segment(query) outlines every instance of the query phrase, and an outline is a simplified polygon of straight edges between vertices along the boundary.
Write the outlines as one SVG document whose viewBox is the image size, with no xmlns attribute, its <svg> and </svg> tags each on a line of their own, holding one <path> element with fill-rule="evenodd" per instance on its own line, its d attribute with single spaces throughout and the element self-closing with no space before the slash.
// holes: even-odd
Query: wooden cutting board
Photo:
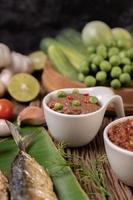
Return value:
<svg viewBox="0 0 133 200">
<path fill-rule="evenodd" d="M 50 92 L 57 89 L 66 88 L 83 88 L 87 86 L 83 83 L 77 81 L 73 81 L 61 75 L 57 72 L 55 71 L 50 62 L 51 61 L 47 61 L 46 67 L 45 68 L 42 74 L 42 83 L 47 92 Z M 124 107 L 127 114 L 133 114 L 133 88 L 120 88 L 122 89 L 114 90 L 115 94 L 117 94 L 121 96 L 123 100 L 124 104 Z M 108 110 L 112 113 L 113 112 L 114 112 L 112 105 Z"/>
</svg>

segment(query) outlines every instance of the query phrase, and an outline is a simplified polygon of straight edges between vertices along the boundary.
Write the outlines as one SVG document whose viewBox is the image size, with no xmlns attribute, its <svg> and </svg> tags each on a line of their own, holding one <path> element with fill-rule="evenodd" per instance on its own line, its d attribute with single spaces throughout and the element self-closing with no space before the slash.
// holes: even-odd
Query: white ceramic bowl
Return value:
<svg viewBox="0 0 133 200">
<path fill-rule="evenodd" d="M 118 123 L 125 121 L 128 119 L 133 119 L 133 116 L 127 116 L 129 117 L 124 117 L 116 120 L 112 122 L 105 128 L 104 133 L 104 139 L 105 147 L 108 159 L 111 166 L 116 175 L 121 181 L 130 186 L 133 186 L 133 152 L 123 149 L 120 147 L 119 147 L 111 142 L 108 137 L 108 130 L 113 126 Z"/>
<path fill-rule="evenodd" d="M 105 112 L 108 104 L 113 101 L 118 117 L 123 117 L 124 115 L 123 103 L 121 97 L 117 95 L 115 95 L 111 89 L 104 87 L 94 87 L 92 88 L 85 88 L 79 89 L 80 94 L 81 93 L 88 93 L 91 95 L 95 95 L 98 99 L 101 105 L 100 109 L 94 112 L 86 114 L 76 115 L 72 115 L 59 113 L 49 108 L 47 104 L 50 100 L 50 99 L 55 97 L 58 91 L 62 90 L 69 94 L 70 93 L 72 93 L 73 89 L 62 89 L 54 91 L 45 96 L 43 102 L 43 106 L 46 120 L 48 127 L 49 130 L 52 136 L 59 141 L 63 141 L 69 145 L 70 146 L 80 146 L 84 145 L 88 143 L 94 138 L 98 131 L 101 125 L 103 118 Z"/>
</svg>

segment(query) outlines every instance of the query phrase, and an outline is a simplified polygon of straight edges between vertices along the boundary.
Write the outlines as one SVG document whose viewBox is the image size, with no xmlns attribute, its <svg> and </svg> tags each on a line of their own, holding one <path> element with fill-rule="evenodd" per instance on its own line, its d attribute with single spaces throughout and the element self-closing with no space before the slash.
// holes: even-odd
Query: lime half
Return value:
<svg viewBox="0 0 133 200">
<path fill-rule="evenodd" d="M 41 51 L 36 51 L 32 53 L 29 55 L 29 57 L 31 60 L 33 64 L 34 70 L 42 70 L 44 68 L 46 61 L 47 57 L 45 53 Z"/>
<path fill-rule="evenodd" d="M 27 102 L 32 100 L 39 94 L 40 90 L 40 85 L 37 79 L 32 76 L 32 75 L 24 73 L 21 73 L 17 74 L 13 76 L 12 77 L 8 85 L 8 91 L 11 96 L 16 100 L 22 102 Z"/>
</svg>

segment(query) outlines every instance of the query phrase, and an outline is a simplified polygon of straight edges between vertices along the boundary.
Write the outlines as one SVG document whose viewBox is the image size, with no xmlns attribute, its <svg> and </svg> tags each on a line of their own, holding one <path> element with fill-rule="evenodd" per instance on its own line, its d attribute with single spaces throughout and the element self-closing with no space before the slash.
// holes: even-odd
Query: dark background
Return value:
<svg viewBox="0 0 133 200">
<path fill-rule="evenodd" d="M 133 0 L 0 0 L 0 41 L 5 43 L 9 45 L 11 49 L 24 53 L 28 53 L 34 50 L 38 49 L 40 39 L 44 36 L 54 35 L 58 33 L 58 31 L 66 27 L 73 27 L 81 30 L 85 23 L 92 20 L 101 20 L 107 23 L 112 27 L 118 26 L 125 27 L 133 25 Z"/>
</svg>

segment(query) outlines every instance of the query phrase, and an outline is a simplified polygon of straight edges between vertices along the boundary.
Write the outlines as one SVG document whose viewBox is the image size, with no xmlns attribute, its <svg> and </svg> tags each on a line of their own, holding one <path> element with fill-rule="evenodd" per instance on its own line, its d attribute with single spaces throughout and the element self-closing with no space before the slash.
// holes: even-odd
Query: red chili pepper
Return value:
<svg viewBox="0 0 133 200">
<path fill-rule="evenodd" d="M 84 98 L 83 101 L 84 103 L 88 103 L 88 99 L 86 98 Z"/>
<path fill-rule="evenodd" d="M 88 95 L 90 94 L 87 93 L 83 94 L 83 96 L 90 96 Z"/>
<path fill-rule="evenodd" d="M 67 96 L 68 100 L 73 100 L 73 97 L 70 95 Z"/>
<path fill-rule="evenodd" d="M 53 103 L 52 101 L 49 105 L 50 108 L 53 109 L 55 105 L 54 101 Z"/>
<path fill-rule="evenodd" d="M 72 109 L 71 112 L 75 114 L 81 114 L 81 110 L 79 109 Z"/>
<path fill-rule="evenodd" d="M 69 108 L 66 106 L 64 106 L 62 110 L 62 112 L 64 112 Z"/>
<path fill-rule="evenodd" d="M 130 119 L 129 122 L 131 125 L 132 127 L 133 125 L 133 119 Z"/>
</svg>

